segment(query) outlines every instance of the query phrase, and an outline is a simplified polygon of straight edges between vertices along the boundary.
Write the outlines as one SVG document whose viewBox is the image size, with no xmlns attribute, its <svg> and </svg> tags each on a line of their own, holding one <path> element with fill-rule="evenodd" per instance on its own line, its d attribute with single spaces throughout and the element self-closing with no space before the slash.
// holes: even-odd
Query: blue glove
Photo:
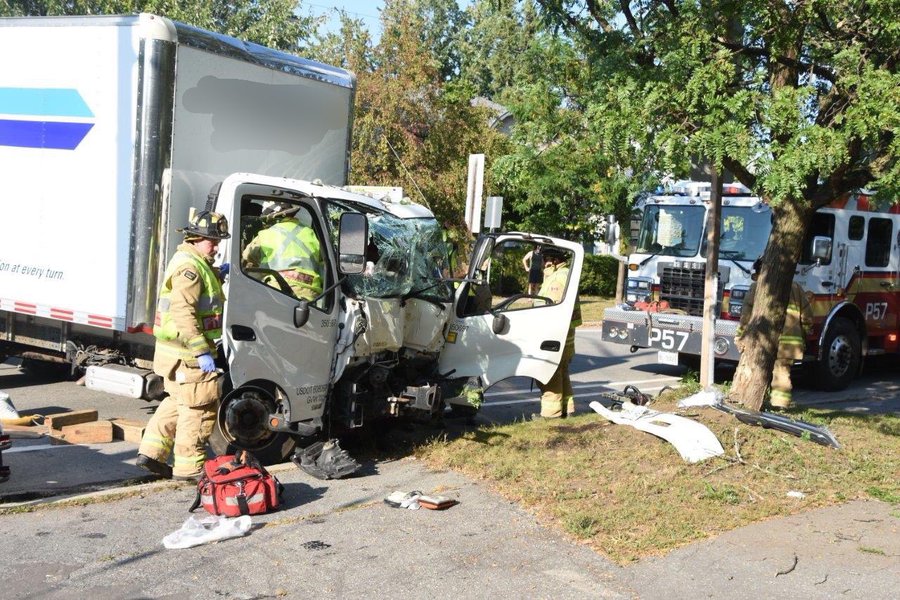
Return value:
<svg viewBox="0 0 900 600">
<path fill-rule="evenodd" d="M 219 266 L 219 271 L 222 277 L 224 277 L 228 275 L 230 271 L 230 263 L 223 263 L 223 264 Z"/>
<path fill-rule="evenodd" d="M 208 352 L 197 357 L 198 364 L 202 372 L 214 372 L 216 369 L 215 362 L 213 358 Z"/>
</svg>

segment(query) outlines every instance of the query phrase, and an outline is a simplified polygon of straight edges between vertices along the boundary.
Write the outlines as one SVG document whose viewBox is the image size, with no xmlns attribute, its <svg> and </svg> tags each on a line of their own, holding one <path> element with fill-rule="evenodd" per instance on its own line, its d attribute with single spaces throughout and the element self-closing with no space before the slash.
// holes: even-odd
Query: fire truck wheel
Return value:
<svg viewBox="0 0 900 600">
<path fill-rule="evenodd" d="M 845 389 L 855 377 L 859 369 L 861 358 L 861 344 L 858 331 L 850 320 L 838 317 L 830 326 L 825 336 L 822 350 L 823 357 L 817 368 L 817 384 L 820 389 L 837 391 Z"/>
</svg>

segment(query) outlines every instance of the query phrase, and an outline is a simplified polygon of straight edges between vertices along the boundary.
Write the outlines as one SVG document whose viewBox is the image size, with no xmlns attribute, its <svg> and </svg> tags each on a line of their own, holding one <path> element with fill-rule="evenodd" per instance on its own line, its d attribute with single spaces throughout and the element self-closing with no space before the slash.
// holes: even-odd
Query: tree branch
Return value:
<svg viewBox="0 0 900 600">
<path fill-rule="evenodd" d="M 722 46 L 737 53 L 746 54 L 758 58 L 764 58 L 790 68 L 811 72 L 822 78 L 834 83 L 836 79 L 836 75 L 831 69 L 818 65 L 780 55 L 773 55 L 768 49 L 756 47 L 752 47 L 726 40 L 716 36 L 713 41 Z"/>
<path fill-rule="evenodd" d="M 756 176 L 751 173 L 745 166 L 733 159 L 725 157 L 723 160 L 723 166 L 731 172 L 739 182 L 753 190 L 756 184 L 757 180 Z"/>
<path fill-rule="evenodd" d="M 619 4 L 622 11 L 636 40 L 642 38 L 643 34 L 638 25 L 630 8 L 630 2 L 627 0 L 620 0 Z"/>
<path fill-rule="evenodd" d="M 588 11 L 591 16 L 607 34 L 615 30 L 606 19 L 601 14 L 598 6 L 596 0 L 587 0 L 586 4 Z"/>
</svg>

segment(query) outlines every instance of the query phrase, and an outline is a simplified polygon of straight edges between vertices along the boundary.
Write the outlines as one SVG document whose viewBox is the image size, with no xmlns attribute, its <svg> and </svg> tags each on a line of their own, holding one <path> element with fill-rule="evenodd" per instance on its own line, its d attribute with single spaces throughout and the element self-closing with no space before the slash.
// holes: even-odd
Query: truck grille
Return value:
<svg viewBox="0 0 900 600">
<path fill-rule="evenodd" d="M 688 315 L 702 316 L 703 312 L 705 277 L 705 267 L 693 268 L 665 266 L 660 274 L 660 300 L 668 301 L 671 308 L 685 311 Z M 720 280 L 717 298 L 722 299 L 722 284 Z M 720 311 L 717 306 L 716 315 Z"/>
</svg>

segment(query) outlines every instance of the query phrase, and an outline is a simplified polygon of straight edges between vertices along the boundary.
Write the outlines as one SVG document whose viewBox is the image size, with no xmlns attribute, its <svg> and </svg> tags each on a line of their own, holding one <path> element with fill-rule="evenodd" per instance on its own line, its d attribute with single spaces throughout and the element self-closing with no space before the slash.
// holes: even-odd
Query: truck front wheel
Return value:
<svg viewBox="0 0 900 600">
<path fill-rule="evenodd" d="M 822 349 L 822 358 L 817 365 L 816 381 L 820 389 L 837 391 L 845 389 L 855 377 L 859 369 L 861 361 L 861 343 L 858 330 L 850 320 L 838 317 L 830 326 L 825 336 Z"/>
<path fill-rule="evenodd" d="M 209 441 L 210 446 L 216 455 L 231 454 L 239 450 L 247 450 L 265 465 L 280 463 L 289 458 L 296 446 L 295 437 L 287 433 L 269 431 L 266 425 L 269 414 L 275 411 L 275 401 L 267 391 L 261 388 L 248 386 L 232 391 L 222 401 L 218 411 L 217 422 Z"/>
</svg>

